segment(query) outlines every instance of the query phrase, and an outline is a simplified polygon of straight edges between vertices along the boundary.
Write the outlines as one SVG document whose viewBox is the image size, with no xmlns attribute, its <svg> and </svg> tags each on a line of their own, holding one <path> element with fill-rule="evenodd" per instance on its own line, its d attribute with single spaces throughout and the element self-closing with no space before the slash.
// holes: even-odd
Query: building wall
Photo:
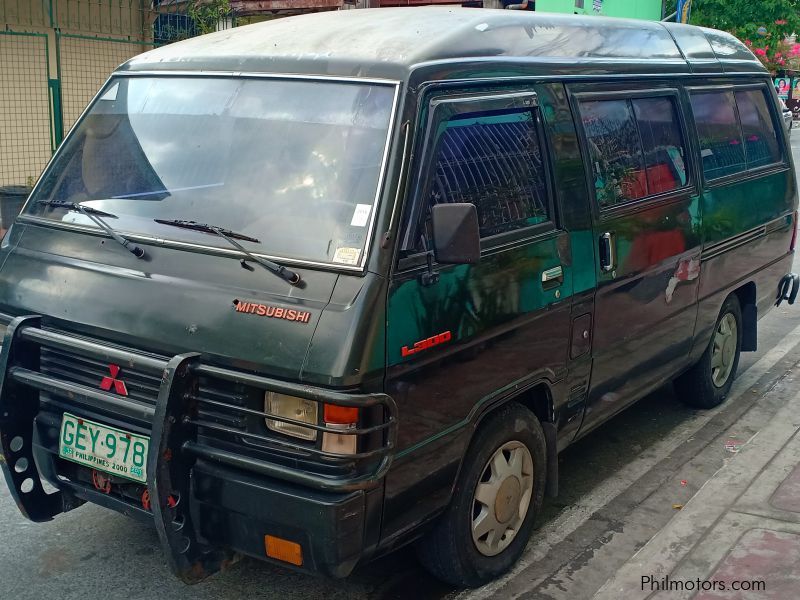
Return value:
<svg viewBox="0 0 800 600">
<path fill-rule="evenodd" d="M 536 0 L 536 10 L 540 12 L 575 13 L 579 14 L 634 18 L 649 20 L 661 20 L 663 0 L 602 0 L 599 13 L 594 10 L 594 0 Z"/>
</svg>

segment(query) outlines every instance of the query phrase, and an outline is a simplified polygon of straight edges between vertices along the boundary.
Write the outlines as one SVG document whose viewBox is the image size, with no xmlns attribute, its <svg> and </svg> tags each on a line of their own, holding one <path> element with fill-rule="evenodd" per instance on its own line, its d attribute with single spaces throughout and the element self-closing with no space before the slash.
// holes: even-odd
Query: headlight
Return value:
<svg viewBox="0 0 800 600">
<path fill-rule="evenodd" d="M 318 402 L 290 396 L 274 392 L 266 391 L 264 399 L 264 412 L 277 417 L 281 417 L 316 425 L 318 421 Z M 317 436 L 317 431 L 313 429 L 294 424 L 287 423 L 267 418 L 265 423 L 269 429 L 276 432 L 311 441 L 316 440 Z"/>
</svg>

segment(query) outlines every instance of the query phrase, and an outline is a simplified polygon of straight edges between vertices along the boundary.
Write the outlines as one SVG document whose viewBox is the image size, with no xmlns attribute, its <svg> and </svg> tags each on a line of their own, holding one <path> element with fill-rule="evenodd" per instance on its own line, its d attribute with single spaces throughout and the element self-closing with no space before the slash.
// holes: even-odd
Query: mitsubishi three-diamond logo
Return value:
<svg viewBox="0 0 800 600">
<path fill-rule="evenodd" d="M 111 376 L 104 376 L 100 384 L 100 388 L 106 391 L 111 391 L 112 385 L 117 395 L 128 396 L 128 392 L 125 383 L 120 379 L 118 377 L 120 370 L 120 366 L 113 364 L 109 364 L 108 368 Z"/>
</svg>

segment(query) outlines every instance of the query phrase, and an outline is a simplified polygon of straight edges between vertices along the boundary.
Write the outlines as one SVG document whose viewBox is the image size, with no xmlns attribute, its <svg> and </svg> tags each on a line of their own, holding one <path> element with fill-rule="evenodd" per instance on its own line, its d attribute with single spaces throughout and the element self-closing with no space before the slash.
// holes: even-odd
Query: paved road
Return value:
<svg viewBox="0 0 800 600">
<path fill-rule="evenodd" d="M 726 441 L 747 440 L 779 409 L 779 403 L 768 392 L 800 358 L 800 307 L 776 309 L 760 323 L 760 352 L 744 354 L 733 396 L 723 407 L 705 412 L 688 409 L 678 401 L 670 385 L 642 400 L 561 455 L 561 497 L 547 502 L 526 555 L 513 573 L 481 590 L 464 592 L 449 589 L 424 574 L 410 550 L 403 550 L 363 568 L 344 582 L 302 575 L 252 560 L 242 561 L 226 572 L 191 588 L 181 585 L 169 575 L 154 531 L 120 515 L 88 505 L 45 524 L 30 524 L 19 515 L 4 486 L 0 486 L 0 597 L 18 600 L 138 598 L 201 599 L 237 598 L 306 599 L 482 598 L 486 597 L 563 598 L 588 598 L 673 515 L 673 505 L 687 501 L 730 456 L 724 448 Z M 800 130 L 792 143 L 796 163 L 800 161 Z"/>
</svg>

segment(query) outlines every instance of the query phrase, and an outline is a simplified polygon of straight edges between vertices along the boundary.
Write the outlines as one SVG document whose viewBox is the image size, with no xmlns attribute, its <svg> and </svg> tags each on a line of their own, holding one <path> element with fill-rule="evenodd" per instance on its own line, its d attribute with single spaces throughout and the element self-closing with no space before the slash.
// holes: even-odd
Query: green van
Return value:
<svg viewBox="0 0 800 600">
<path fill-rule="evenodd" d="M 477 586 L 508 570 L 523 552 L 545 495 L 558 492 L 558 452 L 655 388 L 674 380 L 680 397 L 695 407 L 713 407 L 726 399 L 742 351 L 756 350 L 758 321 L 777 301 L 795 299 L 800 279 L 792 273 L 798 190 L 771 77 L 744 45 L 725 33 L 682 25 L 491 10 L 421 8 L 342 11 L 277 20 L 187 40 L 137 56 L 113 73 L 61 146 L 0 246 L 0 309 L 5 330 L 0 357 L 0 461 L 11 492 L 24 516 L 41 523 L 90 501 L 154 525 L 173 572 L 187 583 L 199 581 L 243 554 L 340 578 L 368 560 L 414 541 L 424 566 L 454 585 Z"/>
</svg>

